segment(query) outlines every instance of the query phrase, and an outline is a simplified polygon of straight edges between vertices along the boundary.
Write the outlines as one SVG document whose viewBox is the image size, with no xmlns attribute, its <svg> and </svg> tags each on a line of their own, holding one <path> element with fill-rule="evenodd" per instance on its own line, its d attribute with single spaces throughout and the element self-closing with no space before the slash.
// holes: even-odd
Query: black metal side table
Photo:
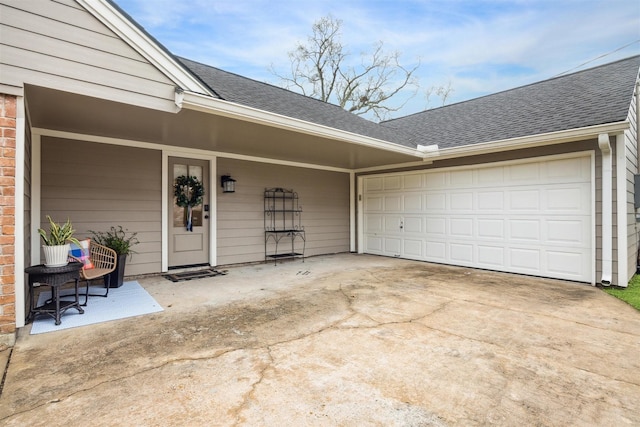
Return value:
<svg viewBox="0 0 640 427">
<path fill-rule="evenodd" d="M 25 271 L 28 275 L 29 291 L 29 312 L 28 321 L 32 320 L 34 315 L 39 314 L 47 314 L 51 316 L 55 319 L 55 325 L 61 324 L 60 315 L 70 308 L 76 308 L 80 314 L 84 313 L 79 302 L 78 283 L 80 278 L 80 274 L 83 264 L 79 262 L 71 262 L 65 266 L 57 267 L 47 267 L 43 265 L 32 266 L 25 269 Z M 43 305 L 36 307 L 36 301 L 34 301 L 34 283 L 49 286 L 52 291 L 52 298 Z M 68 295 L 76 298 L 72 301 L 60 301 L 60 287 L 64 284 L 75 280 L 75 295 Z"/>
</svg>

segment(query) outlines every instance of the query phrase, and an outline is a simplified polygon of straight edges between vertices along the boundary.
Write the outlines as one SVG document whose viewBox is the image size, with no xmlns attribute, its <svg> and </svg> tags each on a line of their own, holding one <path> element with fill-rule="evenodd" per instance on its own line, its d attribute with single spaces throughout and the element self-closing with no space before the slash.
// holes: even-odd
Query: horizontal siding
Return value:
<svg viewBox="0 0 640 427">
<path fill-rule="evenodd" d="M 86 142 L 42 137 L 42 227 L 47 228 L 46 215 L 51 215 L 57 222 L 70 218 L 80 237 L 90 237 L 89 230 L 106 231 L 112 226 L 120 225 L 132 232 L 137 232 L 140 244 L 133 248 L 138 253 L 128 260 L 125 274 L 132 275 L 157 272 L 161 271 L 161 152 L 134 148 L 114 146 Z"/>
<path fill-rule="evenodd" d="M 2 61 L 0 72 L 2 83 L 18 86 L 30 84 L 53 88 L 168 111 L 173 111 L 174 83 L 88 12 L 82 9 L 51 1 L 11 1 L 0 6 L 0 54 Z"/>
<path fill-rule="evenodd" d="M 264 261 L 265 244 L 264 223 L 264 201 L 263 197 L 265 188 L 280 187 L 297 191 L 302 212 L 301 222 L 305 229 L 306 241 L 306 256 L 349 251 L 349 174 L 266 164 L 228 159 L 218 159 L 218 174 L 229 174 L 237 180 L 235 193 L 224 195 L 219 187 L 217 207 L 218 265 L 246 262 Z M 301 241 L 296 239 L 296 248 L 300 247 Z M 283 238 L 281 245 L 288 245 L 287 240 Z"/>
<path fill-rule="evenodd" d="M 637 103 L 638 91 L 636 90 L 630 106 L 628 121 L 631 128 L 624 133 L 626 153 L 627 209 L 627 222 L 626 226 L 627 244 L 628 251 L 627 256 L 627 278 L 622 278 L 624 283 L 617 283 L 622 286 L 626 285 L 636 272 L 638 263 L 638 246 L 640 237 L 636 220 L 635 203 L 634 196 L 636 191 L 640 191 L 640 189 L 635 188 L 634 175 L 640 173 L 638 162 L 638 144 L 637 113 Z"/>
</svg>

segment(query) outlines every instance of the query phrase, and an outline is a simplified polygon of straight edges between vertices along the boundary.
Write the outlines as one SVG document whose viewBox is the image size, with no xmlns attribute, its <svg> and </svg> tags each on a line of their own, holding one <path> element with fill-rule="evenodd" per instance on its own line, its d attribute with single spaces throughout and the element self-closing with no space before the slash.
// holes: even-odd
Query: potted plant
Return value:
<svg viewBox="0 0 640 427">
<path fill-rule="evenodd" d="M 113 249 L 117 255 L 117 260 L 116 269 L 110 275 L 110 288 L 122 286 L 123 282 L 126 260 L 127 256 L 137 253 L 131 249 L 133 246 L 139 243 L 137 237 L 137 232 L 131 233 L 127 237 L 127 231 L 120 225 L 116 227 L 112 226 L 108 231 L 104 232 L 89 230 L 94 241 L 99 244 Z"/>
<path fill-rule="evenodd" d="M 69 219 L 65 223 L 61 225 L 57 223 L 48 215 L 47 216 L 50 225 L 48 234 L 43 228 L 37 229 L 43 242 L 43 250 L 45 258 L 45 266 L 50 267 L 58 267 L 67 265 L 70 246 L 68 242 L 72 242 L 80 246 L 79 241 L 72 236 L 75 232 Z"/>
</svg>

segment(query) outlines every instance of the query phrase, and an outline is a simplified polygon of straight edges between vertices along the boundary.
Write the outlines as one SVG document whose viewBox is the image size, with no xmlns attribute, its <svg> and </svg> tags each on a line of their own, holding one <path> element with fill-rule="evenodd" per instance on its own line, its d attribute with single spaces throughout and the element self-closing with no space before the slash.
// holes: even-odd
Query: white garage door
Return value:
<svg viewBox="0 0 640 427">
<path fill-rule="evenodd" d="M 364 199 L 363 216 L 364 252 L 368 253 L 517 273 L 587 282 L 593 282 L 593 231 L 591 156 L 566 158 L 549 158 L 526 163 L 496 164 L 487 167 L 371 176 L 363 178 Z"/>
</svg>

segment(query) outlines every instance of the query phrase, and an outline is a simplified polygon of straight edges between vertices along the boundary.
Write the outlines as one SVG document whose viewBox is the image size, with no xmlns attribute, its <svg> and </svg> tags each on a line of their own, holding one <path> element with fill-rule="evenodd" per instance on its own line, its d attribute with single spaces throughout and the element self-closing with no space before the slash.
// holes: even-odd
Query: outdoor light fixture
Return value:
<svg viewBox="0 0 640 427">
<path fill-rule="evenodd" d="M 232 176 L 228 175 L 222 175 L 221 178 L 221 185 L 223 189 L 223 193 L 231 193 L 235 192 L 235 186 L 236 180 L 230 177 Z"/>
</svg>

